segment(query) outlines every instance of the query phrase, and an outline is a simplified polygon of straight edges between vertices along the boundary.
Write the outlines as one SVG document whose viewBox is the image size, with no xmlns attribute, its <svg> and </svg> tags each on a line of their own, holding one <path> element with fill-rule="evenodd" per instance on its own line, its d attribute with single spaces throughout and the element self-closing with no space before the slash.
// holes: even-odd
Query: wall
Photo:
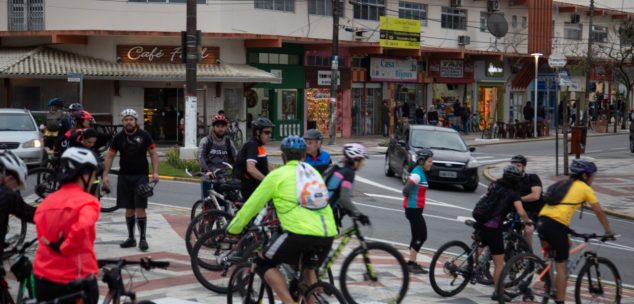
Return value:
<svg viewBox="0 0 634 304">
<path fill-rule="evenodd" d="M 565 22 L 569 22 L 571 17 L 572 13 L 557 13 L 556 5 L 553 14 L 553 18 L 555 22 L 555 26 L 553 42 L 553 49 L 556 51 L 572 57 L 586 57 L 587 55 L 589 31 L 589 18 L 584 11 L 579 10 L 578 13 L 580 16 L 580 23 L 582 26 L 582 35 L 581 40 L 576 40 L 564 39 Z M 616 38 L 615 33 L 615 29 L 617 29 L 620 22 L 619 20 L 614 20 L 609 16 L 594 16 L 593 21 L 593 25 L 607 26 L 609 31 L 608 38 L 610 41 Z M 608 47 L 612 44 L 610 43 L 593 43 L 593 48 L 598 51 L 600 47 Z M 605 57 L 605 55 L 600 52 L 594 52 L 593 57 Z"/>
</svg>

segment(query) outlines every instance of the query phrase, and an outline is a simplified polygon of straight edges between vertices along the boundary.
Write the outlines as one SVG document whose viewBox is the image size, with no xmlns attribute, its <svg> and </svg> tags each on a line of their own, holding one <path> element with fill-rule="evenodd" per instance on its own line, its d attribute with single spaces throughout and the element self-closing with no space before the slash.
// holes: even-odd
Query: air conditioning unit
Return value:
<svg viewBox="0 0 634 304">
<path fill-rule="evenodd" d="M 453 7 L 458 7 L 462 6 L 462 0 L 451 0 L 450 2 L 450 6 Z"/>
<path fill-rule="evenodd" d="M 458 36 L 458 44 L 463 46 L 466 45 L 470 44 L 470 36 Z"/>
<path fill-rule="evenodd" d="M 571 16 L 570 23 L 575 24 L 581 23 L 580 22 L 580 15 L 578 14 L 572 14 Z"/>
<path fill-rule="evenodd" d="M 494 12 L 500 10 L 500 1 L 498 0 L 488 0 L 487 3 L 487 8 L 488 12 Z"/>
</svg>

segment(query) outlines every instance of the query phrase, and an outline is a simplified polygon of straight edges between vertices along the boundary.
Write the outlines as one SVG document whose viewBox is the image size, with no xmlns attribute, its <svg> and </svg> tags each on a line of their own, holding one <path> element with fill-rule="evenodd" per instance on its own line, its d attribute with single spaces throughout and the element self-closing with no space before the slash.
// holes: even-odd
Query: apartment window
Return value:
<svg viewBox="0 0 634 304">
<path fill-rule="evenodd" d="M 333 7 L 332 6 L 332 1 L 330 0 L 308 0 L 308 10 L 309 14 L 317 15 L 332 16 Z"/>
<path fill-rule="evenodd" d="M 573 40 L 581 40 L 582 36 L 582 24 L 578 23 L 574 23 L 566 22 L 564 24 L 564 39 Z"/>
<path fill-rule="evenodd" d="M 517 26 L 517 16 L 515 15 L 513 15 L 511 19 L 512 20 L 511 22 L 511 26 L 514 28 L 518 27 Z"/>
<path fill-rule="evenodd" d="M 266 64 L 287 65 L 299 65 L 299 55 L 288 54 L 268 53 L 260 53 L 254 52 L 256 53 L 249 53 L 247 59 L 249 64 Z"/>
<path fill-rule="evenodd" d="M 263 9 L 280 11 L 289 12 L 294 12 L 294 0 L 254 0 L 254 7 L 257 9 Z"/>
<path fill-rule="evenodd" d="M 355 68 L 364 68 L 368 69 L 369 67 L 369 58 L 367 57 L 353 57 L 352 60 L 352 67 Z"/>
<path fill-rule="evenodd" d="M 357 2 L 359 4 L 354 4 L 353 14 L 355 19 L 373 20 L 378 21 L 380 16 L 384 16 L 385 4 L 385 0 L 361 0 Z"/>
<path fill-rule="evenodd" d="M 487 12 L 481 12 L 480 15 L 480 31 L 483 32 L 488 32 L 488 21 L 489 13 Z"/>
<path fill-rule="evenodd" d="M 608 41 L 608 27 L 604 26 L 597 26 L 593 25 L 592 28 L 591 38 L 593 42 L 607 43 Z"/>
<path fill-rule="evenodd" d="M 8 27 L 9 31 L 21 31 L 40 30 L 44 30 L 44 0 L 8 0 Z"/>
<path fill-rule="evenodd" d="M 405 2 L 401 1 L 399 4 L 399 18 L 412 19 L 421 21 L 421 25 L 427 25 L 427 5 L 419 3 Z"/>
<path fill-rule="evenodd" d="M 128 0 L 128 2 L 148 3 L 187 3 L 187 0 Z M 206 4 L 206 0 L 197 0 L 197 4 Z"/>
<path fill-rule="evenodd" d="M 306 61 L 306 65 L 309 66 L 317 66 L 330 67 L 331 65 L 331 61 L 330 56 L 307 56 Z M 338 65 L 341 67 L 345 66 L 345 60 L 339 56 L 338 61 Z"/>
<path fill-rule="evenodd" d="M 463 9 L 454 8 L 446 7 L 442 7 L 441 28 L 455 29 L 466 30 L 467 24 L 467 10 Z"/>
<path fill-rule="evenodd" d="M 522 16 L 522 21 L 521 26 L 524 30 L 525 29 L 528 27 L 528 23 L 527 18 L 526 16 Z"/>
</svg>

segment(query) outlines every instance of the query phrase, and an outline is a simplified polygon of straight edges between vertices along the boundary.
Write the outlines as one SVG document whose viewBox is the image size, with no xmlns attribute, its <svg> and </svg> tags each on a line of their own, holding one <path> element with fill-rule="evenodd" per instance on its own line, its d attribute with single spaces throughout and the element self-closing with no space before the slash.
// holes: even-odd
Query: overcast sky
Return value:
<svg viewBox="0 0 634 304">
<path fill-rule="evenodd" d="M 630 0 L 595 0 L 596 7 L 614 9 L 627 11 L 634 12 L 634 1 Z M 582 5 L 589 6 L 591 0 L 555 0 L 559 2 L 564 2 L 578 4 Z"/>
</svg>

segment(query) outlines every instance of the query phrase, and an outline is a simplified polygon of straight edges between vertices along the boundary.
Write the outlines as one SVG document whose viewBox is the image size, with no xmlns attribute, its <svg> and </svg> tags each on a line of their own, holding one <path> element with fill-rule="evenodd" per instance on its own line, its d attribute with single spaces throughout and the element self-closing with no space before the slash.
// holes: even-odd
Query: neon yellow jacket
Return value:
<svg viewBox="0 0 634 304">
<path fill-rule="evenodd" d="M 283 230 L 296 234 L 321 237 L 331 237 L 337 235 L 337 229 L 332 210 L 330 206 L 317 210 L 313 210 L 300 207 L 297 201 L 296 188 L 296 167 L 299 161 L 289 161 L 286 165 L 270 172 L 262 181 L 255 191 L 242 207 L 230 223 L 227 229 L 230 234 L 239 234 L 250 221 L 265 206 L 268 201 L 272 200 L 275 209 Z"/>
</svg>

